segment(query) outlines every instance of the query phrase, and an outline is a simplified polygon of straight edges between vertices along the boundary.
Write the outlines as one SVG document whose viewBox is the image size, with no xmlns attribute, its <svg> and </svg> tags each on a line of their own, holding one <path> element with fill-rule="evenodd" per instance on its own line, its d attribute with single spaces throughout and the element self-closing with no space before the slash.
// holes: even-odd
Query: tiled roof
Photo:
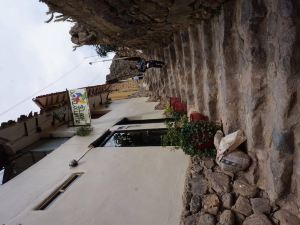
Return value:
<svg viewBox="0 0 300 225">
<path fill-rule="evenodd" d="M 42 109 L 46 109 L 45 110 L 51 109 L 65 105 L 68 103 L 69 99 L 68 100 L 67 90 L 65 91 L 57 92 L 38 96 L 32 100 Z M 110 86 L 111 85 L 103 84 L 101 85 L 97 85 L 84 87 L 87 89 L 88 96 L 92 96 L 100 94 L 105 92 L 109 90 Z"/>
</svg>

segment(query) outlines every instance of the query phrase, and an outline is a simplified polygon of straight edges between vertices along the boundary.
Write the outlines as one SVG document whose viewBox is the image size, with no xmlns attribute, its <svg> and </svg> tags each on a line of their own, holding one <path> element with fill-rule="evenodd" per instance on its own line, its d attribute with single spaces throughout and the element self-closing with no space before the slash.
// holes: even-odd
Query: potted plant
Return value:
<svg viewBox="0 0 300 225">
<path fill-rule="evenodd" d="M 172 108 L 174 107 L 175 102 L 181 102 L 181 99 L 178 97 L 170 97 L 170 102 L 169 103 Z"/>
<path fill-rule="evenodd" d="M 180 113 L 187 113 L 187 104 L 185 102 L 181 102 L 181 99 L 177 97 L 170 97 L 170 102 L 169 104 L 173 111 Z"/>
<path fill-rule="evenodd" d="M 193 122 L 201 121 L 205 120 L 203 121 L 208 121 L 208 117 L 198 112 L 194 111 L 190 113 L 189 118 L 190 116 L 190 121 Z"/>
<path fill-rule="evenodd" d="M 180 113 L 187 113 L 187 104 L 183 102 L 175 102 L 173 108 L 174 111 Z"/>
<path fill-rule="evenodd" d="M 202 120 L 201 121 L 193 122 L 187 122 L 182 124 L 180 136 L 181 140 L 181 147 L 186 154 L 191 155 L 197 155 L 204 156 L 215 157 L 216 153 L 216 150 L 214 146 L 214 136 L 215 134 L 220 128 L 216 123 L 208 121 Z"/>
<path fill-rule="evenodd" d="M 216 151 L 214 147 L 213 139 L 216 132 L 220 127 L 216 123 L 205 120 L 202 120 L 189 122 L 187 116 L 174 111 L 168 107 L 168 115 L 174 119 L 172 120 L 167 120 L 166 124 L 167 130 L 166 134 L 162 138 L 162 146 L 175 146 L 175 148 L 181 148 L 185 153 L 189 155 L 193 155 L 208 156 L 213 157 L 216 155 Z"/>
</svg>

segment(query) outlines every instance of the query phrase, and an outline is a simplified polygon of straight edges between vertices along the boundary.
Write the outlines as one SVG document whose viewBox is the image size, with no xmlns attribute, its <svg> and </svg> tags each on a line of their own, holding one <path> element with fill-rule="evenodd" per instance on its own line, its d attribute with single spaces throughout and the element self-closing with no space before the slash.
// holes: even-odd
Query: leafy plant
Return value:
<svg viewBox="0 0 300 225">
<path fill-rule="evenodd" d="M 76 135 L 81 136 L 88 136 L 91 132 L 93 129 L 91 126 L 81 126 L 79 127 L 78 127 L 76 131 Z"/>
<path fill-rule="evenodd" d="M 182 125 L 180 137 L 181 137 L 181 147 L 186 154 L 191 155 L 196 155 L 214 157 L 216 156 L 216 150 L 213 143 L 214 136 L 217 131 L 217 130 L 221 128 L 213 122 L 205 121 L 199 121 L 195 122 L 187 122 Z"/>
<path fill-rule="evenodd" d="M 164 114 L 167 118 L 171 118 L 175 120 L 175 121 L 179 121 L 183 118 L 181 117 L 186 117 L 185 113 L 177 112 L 175 112 L 172 108 L 169 103 L 167 105 L 166 103 L 164 110 Z"/>
<path fill-rule="evenodd" d="M 173 110 L 172 109 L 169 103 L 165 105 L 164 110 L 164 115 L 167 117 L 172 117 Z"/>
<path fill-rule="evenodd" d="M 196 155 L 213 157 L 217 154 L 213 144 L 213 139 L 216 132 L 220 127 L 214 123 L 207 121 L 189 122 L 187 116 L 173 111 L 166 107 L 165 111 L 169 117 L 174 119 L 172 120 L 167 120 L 166 123 L 167 130 L 166 134 L 162 138 L 162 146 L 175 146 L 175 148 L 181 148 L 186 154 L 191 155 Z"/>
<path fill-rule="evenodd" d="M 166 134 L 162 136 L 162 146 L 175 146 L 176 149 L 177 147 L 181 145 L 180 142 L 180 127 L 176 127 L 175 124 L 177 122 L 173 121 L 166 121 L 166 124 L 167 130 Z"/>
<path fill-rule="evenodd" d="M 162 136 L 162 146 L 175 146 L 175 148 L 179 148 L 180 145 L 181 147 L 181 141 L 180 136 L 182 123 L 184 123 L 187 118 L 185 115 L 175 112 L 170 105 L 171 104 L 167 104 L 164 109 L 164 113 L 168 119 L 165 122 L 167 130 L 166 134 Z"/>
</svg>

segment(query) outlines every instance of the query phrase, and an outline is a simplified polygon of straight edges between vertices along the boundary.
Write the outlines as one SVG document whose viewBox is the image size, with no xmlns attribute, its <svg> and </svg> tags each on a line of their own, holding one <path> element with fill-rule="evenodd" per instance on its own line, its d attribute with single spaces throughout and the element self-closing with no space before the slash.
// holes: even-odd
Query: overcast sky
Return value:
<svg viewBox="0 0 300 225">
<path fill-rule="evenodd" d="M 11 119 L 15 120 L 20 114 L 27 114 L 31 111 L 39 111 L 38 107 L 33 103 L 31 95 L 42 89 L 56 80 L 64 74 L 73 70 L 73 72 L 65 76 L 53 85 L 37 94 L 39 95 L 80 87 L 105 83 L 105 77 L 109 72 L 110 62 L 98 63 L 92 66 L 87 63 L 92 59 L 83 59 L 86 57 L 95 55 L 95 51 L 93 47 L 85 46 L 73 51 L 73 45 L 70 40 L 69 29 L 73 25 L 67 22 L 49 23 L 43 23 L 50 18 L 46 13 L 48 9 L 46 5 L 36 0 L 0 0 L 1 4 L 0 23 L 0 74 L 1 78 L 0 97 L 0 123 Z M 5 114 L 1 113 L 28 97 L 30 98 Z"/>
</svg>

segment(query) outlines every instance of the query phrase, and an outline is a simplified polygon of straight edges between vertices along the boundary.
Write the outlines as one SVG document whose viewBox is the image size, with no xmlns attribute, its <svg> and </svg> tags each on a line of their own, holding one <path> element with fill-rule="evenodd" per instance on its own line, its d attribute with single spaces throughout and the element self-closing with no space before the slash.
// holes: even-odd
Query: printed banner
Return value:
<svg viewBox="0 0 300 225">
<path fill-rule="evenodd" d="M 69 95 L 72 113 L 73 115 L 74 124 L 75 126 L 82 125 L 90 125 L 91 123 L 91 119 L 89 106 L 87 92 L 85 88 L 81 88 L 79 89 L 69 90 Z"/>
</svg>

